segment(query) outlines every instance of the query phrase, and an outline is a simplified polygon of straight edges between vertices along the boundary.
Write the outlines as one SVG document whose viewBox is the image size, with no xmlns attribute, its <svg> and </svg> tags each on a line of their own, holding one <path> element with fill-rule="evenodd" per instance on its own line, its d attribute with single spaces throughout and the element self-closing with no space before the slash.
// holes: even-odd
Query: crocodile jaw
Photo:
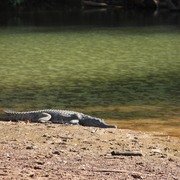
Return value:
<svg viewBox="0 0 180 180">
<path fill-rule="evenodd" d="M 79 123 L 80 125 L 85 126 L 90 126 L 104 128 L 117 128 L 117 126 L 115 125 L 109 125 L 105 123 L 102 119 L 86 119 L 84 120 L 80 120 Z"/>
</svg>

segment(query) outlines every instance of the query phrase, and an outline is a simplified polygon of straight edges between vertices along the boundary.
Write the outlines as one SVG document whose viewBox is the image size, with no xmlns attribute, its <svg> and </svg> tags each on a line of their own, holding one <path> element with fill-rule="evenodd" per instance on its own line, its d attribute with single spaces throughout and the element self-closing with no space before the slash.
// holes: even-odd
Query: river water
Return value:
<svg viewBox="0 0 180 180">
<path fill-rule="evenodd" d="M 180 85 L 179 81 L 180 77 L 180 13 L 171 13 L 166 10 L 154 12 L 126 10 L 120 9 L 87 9 L 67 8 L 59 11 L 47 12 L 5 13 L 1 14 L 0 23 L 0 92 L 1 115 L 4 109 L 22 110 L 32 110 L 48 108 L 61 109 L 68 109 L 82 112 L 105 119 L 108 123 L 118 125 L 119 128 L 125 128 L 146 131 L 155 131 L 162 132 L 171 136 L 180 137 L 180 110 L 179 106 L 180 102 Z"/>
</svg>

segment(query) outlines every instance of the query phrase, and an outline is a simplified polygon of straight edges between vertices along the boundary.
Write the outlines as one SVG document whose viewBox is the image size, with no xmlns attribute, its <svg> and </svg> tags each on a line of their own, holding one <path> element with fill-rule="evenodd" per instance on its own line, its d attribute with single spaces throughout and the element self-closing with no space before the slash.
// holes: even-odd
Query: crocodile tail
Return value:
<svg viewBox="0 0 180 180">
<path fill-rule="evenodd" d="M 18 111 L 11 110 L 7 109 L 9 110 L 4 110 L 5 113 L 13 113 Z"/>
</svg>

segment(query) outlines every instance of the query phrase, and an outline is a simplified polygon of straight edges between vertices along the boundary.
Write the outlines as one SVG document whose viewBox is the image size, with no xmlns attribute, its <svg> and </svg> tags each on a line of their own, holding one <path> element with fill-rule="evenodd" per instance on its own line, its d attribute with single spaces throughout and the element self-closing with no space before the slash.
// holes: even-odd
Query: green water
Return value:
<svg viewBox="0 0 180 180">
<path fill-rule="evenodd" d="M 168 121 L 165 117 L 173 114 L 173 118 L 179 118 L 180 90 L 180 34 L 179 29 L 171 26 L 137 27 L 85 27 L 72 27 L 47 28 L 35 27 L 12 27 L 0 29 L 0 99 L 1 109 L 30 110 L 46 108 L 67 109 L 78 109 L 91 115 L 97 115 L 102 118 L 109 119 L 118 123 L 121 119 L 130 120 L 145 119 L 164 118 Z M 141 107 L 148 106 L 160 107 L 165 110 L 152 112 L 148 111 L 139 114 L 136 112 L 130 115 L 120 111 L 115 112 L 110 110 L 105 113 L 100 109 L 107 107 L 130 107 L 135 106 Z M 94 110 L 90 111 L 87 108 L 99 108 L 98 112 Z M 178 120 L 175 126 L 180 128 L 180 121 Z"/>
</svg>

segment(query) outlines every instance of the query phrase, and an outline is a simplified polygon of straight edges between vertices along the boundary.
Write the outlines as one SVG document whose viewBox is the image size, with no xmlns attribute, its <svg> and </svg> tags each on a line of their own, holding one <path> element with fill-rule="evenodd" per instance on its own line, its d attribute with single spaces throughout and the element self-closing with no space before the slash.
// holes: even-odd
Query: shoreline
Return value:
<svg viewBox="0 0 180 180">
<path fill-rule="evenodd" d="M 1 152 L 0 161 L 0 178 L 5 179 L 11 178 L 16 179 L 21 179 L 25 178 L 32 179 L 123 179 L 128 178 L 128 180 L 137 178 L 140 179 L 158 180 L 163 179 L 174 180 L 179 178 L 180 166 L 180 141 L 172 137 L 159 137 L 160 133 L 153 133 L 123 129 L 107 129 L 91 127 L 85 127 L 76 125 L 56 124 L 51 124 L 47 125 L 36 123 L 14 122 L 6 122 L 0 121 L 0 146 Z M 119 155 L 112 155 L 112 151 L 126 153 Z M 127 156 L 130 152 L 131 156 Z"/>
</svg>

